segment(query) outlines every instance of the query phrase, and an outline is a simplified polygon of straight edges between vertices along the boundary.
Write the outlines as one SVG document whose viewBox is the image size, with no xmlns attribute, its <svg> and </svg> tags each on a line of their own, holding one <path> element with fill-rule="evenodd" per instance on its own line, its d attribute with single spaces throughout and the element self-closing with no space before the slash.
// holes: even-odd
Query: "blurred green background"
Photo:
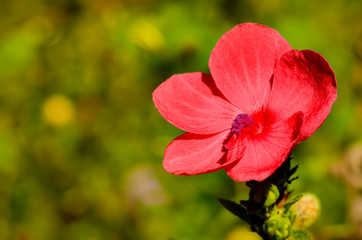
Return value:
<svg viewBox="0 0 362 240">
<path fill-rule="evenodd" d="M 244 22 L 256 22 L 275 28 L 295 49 L 312 49 L 322 54 L 334 69 L 338 84 L 338 99 L 324 125 L 307 141 L 299 145 L 294 152 L 295 164 L 300 164 L 299 179 L 292 184 L 296 192 L 312 192 L 318 195 L 322 203 L 322 214 L 310 231 L 319 239 L 357 239 L 354 221 L 349 212 L 357 190 L 349 185 L 332 166 L 342 161 L 348 148 L 362 139 L 362 19 L 361 15 L 362 1 L 356 0 L 329 1 L 325 0 L 197 0 L 175 1 L 140 0 L 24 0 L 20 1 L 1 0 L 0 8 L 0 239 L 37 240 L 61 239 L 78 240 L 141 240 L 223 239 L 227 240 L 254 239 L 240 220 L 222 208 L 216 198 L 239 200 L 248 196 L 243 183 L 235 183 L 222 171 L 210 174 L 185 177 L 168 174 L 162 167 L 163 152 L 168 143 L 182 132 L 166 122 L 155 109 L 151 97 L 152 91 L 172 74 L 197 71 L 208 73 L 208 57 L 220 37 L 234 26 Z"/>
</svg>

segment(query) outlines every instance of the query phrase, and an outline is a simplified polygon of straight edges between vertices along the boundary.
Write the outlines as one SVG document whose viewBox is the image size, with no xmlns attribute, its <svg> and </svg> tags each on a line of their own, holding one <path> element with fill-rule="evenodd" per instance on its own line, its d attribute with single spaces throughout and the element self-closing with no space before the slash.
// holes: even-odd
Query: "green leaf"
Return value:
<svg viewBox="0 0 362 240">
<path fill-rule="evenodd" d="M 249 217 L 245 208 L 238 204 L 232 201 L 225 199 L 218 199 L 221 204 L 229 211 L 240 218 L 244 221 L 248 223 L 251 223 L 251 221 Z"/>
<path fill-rule="evenodd" d="M 291 235 L 287 240 L 312 240 L 312 239 L 311 235 L 307 232 L 302 230 L 296 230 L 294 231 L 293 231 Z"/>
<path fill-rule="evenodd" d="M 295 172 L 296 172 L 299 166 L 300 165 L 296 165 L 296 166 L 288 171 L 288 175 L 287 175 L 289 179 Z"/>
<path fill-rule="evenodd" d="M 295 196 L 289 201 L 284 205 L 285 209 L 288 210 L 291 206 L 297 202 L 302 198 L 304 194 L 302 193 L 299 194 Z"/>
</svg>

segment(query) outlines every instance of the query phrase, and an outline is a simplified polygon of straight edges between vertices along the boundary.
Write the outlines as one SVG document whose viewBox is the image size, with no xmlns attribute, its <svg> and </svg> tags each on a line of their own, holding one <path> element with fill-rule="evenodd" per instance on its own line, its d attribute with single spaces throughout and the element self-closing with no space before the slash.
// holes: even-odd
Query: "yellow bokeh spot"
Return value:
<svg viewBox="0 0 362 240">
<path fill-rule="evenodd" d="M 74 117 L 74 107 L 72 102 L 66 97 L 62 95 L 57 94 L 52 96 L 47 99 L 43 105 L 42 110 L 44 121 L 51 125 L 56 127 L 60 127 L 65 125 L 72 121 Z"/>
<path fill-rule="evenodd" d="M 154 25 L 149 22 L 141 20 L 139 20 L 131 27 L 129 35 L 130 41 L 142 48 L 146 50 L 153 51 L 157 51 L 163 48 L 165 44 L 165 40 L 164 37 L 159 29 Z"/>
<path fill-rule="evenodd" d="M 262 240 L 262 239 L 257 233 L 253 232 L 246 227 L 237 227 L 227 234 L 225 240 Z"/>
</svg>

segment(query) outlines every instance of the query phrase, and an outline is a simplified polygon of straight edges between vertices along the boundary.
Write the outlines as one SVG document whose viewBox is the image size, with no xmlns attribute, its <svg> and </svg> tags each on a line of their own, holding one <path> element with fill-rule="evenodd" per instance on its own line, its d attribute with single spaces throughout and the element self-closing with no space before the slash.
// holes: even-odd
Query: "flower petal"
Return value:
<svg viewBox="0 0 362 240">
<path fill-rule="evenodd" d="M 201 135 L 189 133 L 186 133 L 178 137 L 171 142 L 166 149 L 163 164 L 164 168 L 170 173 L 180 175 L 190 175 L 199 174 L 217 171 L 225 166 L 218 162 L 226 162 L 224 161 L 219 161 L 226 156 L 223 146 L 223 143 L 227 137 L 228 133 L 228 130 L 212 135 Z"/>
<path fill-rule="evenodd" d="M 244 154 L 247 146 L 246 143 L 246 137 L 241 135 L 242 136 L 238 135 L 235 134 L 231 136 L 224 145 L 227 150 L 227 157 L 226 159 L 227 163 L 233 162 L 239 160 Z"/>
<path fill-rule="evenodd" d="M 323 123 L 329 113 L 333 103 L 337 96 L 336 80 L 333 71 L 325 59 L 316 52 L 309 50 L 297 51 L 299 50 L 292 50 L 283 55 L 276 65 L 274 78 L 268 107 L 277 113 L 279 119 L 285 118 L 293 112 L 302 111 L 304 114 L 304 121 L 299 139 L 299 142 L 304 140 L 314 133 L 317 128 Z"/>
<path fill-rule="evenodd" d="M 261 134 L 250 137 L 247 141 L 247 147 L 242 158 L 233 164 L 225 168 L 229 176 L 236 181 L 246 181 L 253 180 L 262 181 L 271 175 L 286 159 L 295 145 L 294 144 L 298 137 L 303 120 L 303 113 L 301 112 L 296 113 L 288 119 L 281 122 L 276 122 L 272 112 L 269 112 L 266 117 L 267 121 L 266 125 Z"/>
<path fill-rule="evenodd" d="M 234 118 L 238 113 L 238 109 L 225 99 L 217 88 L 211 76 L 207 74 L 199 73 L 189 73 L 185 74 L 174 75 L 159 86 L 153 93 L 153 100 L 157 109 L 166 120 L 175 126 L 186 131 L 199 134 L 211 134 L 219 132 L 226 129 L 230 129 Z"/>
<path fill-rule="evenodd" d="M 272 76 L 276 60 L 285 52 L 291 50 L 291 48 L 287 41 L 276 31 L 272 29 L 262 25 L 250 23 L 245 23 L 237 26 L 225 34 L 217 43 L 211 54 L 209 62 L 209 67 L 217 87 L 224 95 L 228 100 L 237 106 L 245 113 L 250 113 L 257 110 L 267 102 L 268 97 L 270 90 L 270 80 Z"/>
</svg>

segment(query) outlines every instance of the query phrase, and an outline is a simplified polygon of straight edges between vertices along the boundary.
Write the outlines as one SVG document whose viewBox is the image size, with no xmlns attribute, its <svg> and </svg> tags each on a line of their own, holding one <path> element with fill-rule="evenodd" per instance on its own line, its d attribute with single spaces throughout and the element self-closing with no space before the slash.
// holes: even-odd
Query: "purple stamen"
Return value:
<svg viewBox="0 0 362 240">
<path fill-rule="evenodd" d="M 235 134 L 239 135 L 241 134 L 241 130 L 245 128 L 250 127 L 254 122 L 253 118 L 252 118 L 247 114 L 238 114 L 236 118 L 233 121 L 231 130 L 231 134 Z"/>
</svg>

